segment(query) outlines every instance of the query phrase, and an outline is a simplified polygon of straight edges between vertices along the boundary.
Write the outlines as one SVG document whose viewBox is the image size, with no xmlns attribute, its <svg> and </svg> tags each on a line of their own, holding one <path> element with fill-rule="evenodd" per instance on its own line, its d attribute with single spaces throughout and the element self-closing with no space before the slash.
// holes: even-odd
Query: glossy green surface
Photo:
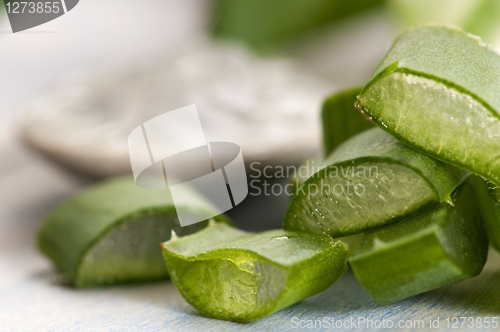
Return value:
<svg viewBox="0 0 500 332">
<path fill-rule="evenodd" d="M 323 131 L 323 142 L 324 156 L 328 157 L 333 150 L 349 138 L 373 126 L 374 125 L 367 121 L 354 106 L 357 96 L 361 91 L 362 87 L 354 87 L 334 94 L 325 100 L 322 106 L 321 116 Z"/>
<path fill-rule="evenodd" d="M 337 237 L 360 233 L 366 230 L 393 222 L 430 204 L 438 202 L 450 202 L 450 194 L 468 176 L 467 172 L 424 155 L 404 145 L 380 129 L 375 127 L 352 137 L 337 148 L 325 162 L 327 166 L 306 180 L 293 197 L 284 220 L 283 228 L 291 230 L 301 230 L 324 233 Z"/>
<path fill-rule="evenodd" d="M 213 224 L 194 234 L 180 238 L 175 238 L 163 243 L 165 261 L 173 282 L 187 302 L 205 315 L 221 319 L 237 321 L 248 321 L 263 317 L 326 289 L 341 277 L 346 270 L 347 245 L 326 235 L 275 230 L 256 234 L 248 233 L 223 224 Z"/>
<path fill-rule="evenodd" d="M 458 28 L 438 26 L 423 26 L 411 29 L 399 36 L 375 70 L 370 79 L 358 98 L 357 107 L 370 117 L 383 129 L 410 146 L 426 154 L 484 177 L 496 184 L 500 184 L 500 117 L 500 56 L 476 37 L 469 35 Z"/>
<path fill-rule="evenodd" d="M 483 228 L 481 216 L 471 186 L 467 183 L 459 188 L 455 198 L 455 207 L 447 204 L 440 204 L 434 208 L 408 218 L 395 224 L 365 233 L 361 246 L 349 259 L 349 263 L 358 280 L 373 299 L 382 304 L 389 304 L 440 287 L 454 283 L 458 281 L 476 276 L 481 272 L 487 258 L 488 242 L 486 232 Z"/>
<path fill-rule="evenodd" d="M 176 218 L 176 211 L 168 190 L 151 190 L 138 187 L 131 176 L 108 180 L 86 189 L 70 198 L 53 211 L 43 223 L 37 237 L 37 243 L 40 250 L 51 259 L 60 272 L 64 273 L 75 287 L 89 287 L 108 284 L 164 279 L 169 276 L 164 265 L 159 244 L 170 238 L 171 230 L 175 230 L 181 235 L 192 233 L 206 226 L 207 221 L 181 228 Z M 207 209 L 208 205 L 193 196 L 190 204 L 179 207 L 195 213 Z M 220 215 L 221 220 L 226 219 Z"/>
</svg>

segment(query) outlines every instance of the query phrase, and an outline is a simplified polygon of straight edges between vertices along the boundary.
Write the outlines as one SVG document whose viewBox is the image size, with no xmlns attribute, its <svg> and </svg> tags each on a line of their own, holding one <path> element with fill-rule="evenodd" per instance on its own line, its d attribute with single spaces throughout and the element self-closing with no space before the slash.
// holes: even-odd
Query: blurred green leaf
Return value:
<svg viewBox="0 0 500 332">
<path fill-rule="evenodd" d="M 278 47 L 316 29 L 327 25 L 352 15 L 381 4 L 383 0 L 285 0 L 215 0 L 213 9 L 212 24 L 214 35 L 218 37 L 239 41 L 255 49 L 259 50 Z"/>
<path fill-rule="evenodd" d="M 447 24 L 451 24 L 459 26 L 468 32 L 479 36 L 486 42 L 490 44 L 496 48 L 500 48 L 500 1 L 496 0 L 388 0 L 387 3 L 395 19 L 398 23 L 401 30 L 405 30 L 409 27 L 425 23 Z"/>
</svg>

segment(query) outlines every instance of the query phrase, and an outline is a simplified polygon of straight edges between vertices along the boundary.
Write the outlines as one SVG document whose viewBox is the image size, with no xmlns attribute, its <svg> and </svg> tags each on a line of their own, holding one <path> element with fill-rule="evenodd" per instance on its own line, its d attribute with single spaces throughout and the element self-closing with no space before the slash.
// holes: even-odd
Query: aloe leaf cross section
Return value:
<svg viewBox="0 0 500 332">
<path fill-rule="evenodd" d="M 411 29 L 399 36 L 376 68 L 368 82 L 358 97 L 357 107 L 382 128 L 406 144 L 426 154 L 479 175 L 500 186 L 500 73 L 500 55 L 475 36 L 471 35 L 456 27 L 428 25 Z"/>
<path fill-rule="evenodd" d="M 335 237 L 345 236 L 358 233 L 393 222 L 436 202 L 447 202 L 451 204 L 451 194 L 469 174 L 468 172 L 424 155 L 408 147 L 378 128 L 374 127 L 355 136 L 346 141 L 340 146 L 326 159 L 324 168 L 318 171 L 304 182 L 292 199 L 285 217 L 284 229 L 316 232 L 329 234 Z"/>
<path fill-rule="evenodd" d="M 207 316 L 231 321 L 249 321 L 263 317 L 326 289 L 342 276 L 347 269 L 347 245 L 340 241 L 335 241 L 329 235 L 277 230 L 255 234 L 242 231 L 221 223 L 214 223 L 194 234 L 179 238 L 174 237 L 162 244 L 166 264 L 173 282 L 187 302 Z"/>
</svg>

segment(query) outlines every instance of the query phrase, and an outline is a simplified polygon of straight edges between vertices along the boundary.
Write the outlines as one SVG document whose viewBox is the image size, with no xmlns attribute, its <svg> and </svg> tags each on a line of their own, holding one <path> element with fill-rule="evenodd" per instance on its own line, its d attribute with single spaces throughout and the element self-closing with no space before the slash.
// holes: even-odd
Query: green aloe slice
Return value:
<svg viewBox="0 0 500 332">
<path fill-rule="evenodd" d="M 436 202 L 451 202 L 450 195 L 469 174 L 465 171 L 426 156 L 408 147 L 378 128 L 374 127 L 351 138 L 338 147 L 325 162 L 326 166 L 304 182 L 292 199 L 284 220 L 284 229 L 326 233 L 337 237 L 359 233 L 372 228 L 387 224 Z"/>
<path fill-rule="evenodd" d="M 341 91 L 332 95 L 325 100 L 322 106 L 321 116 L 323 129 L 323 139 L 324 157 L 330 156 L 331 152 L 347 139 L 369 128 L 373 127 L 372 123 L 366 121 L 360 113 L 355 109 L 354 105 L 360 92 L 363 87 L 354 87 L 349 89 Z"/>
<path fill-rule="evenodd" d="M 137 186 L 132 177 L 122 177 L 105 181 L 82 191 L 62 204 L 49 215 L 41 226 L 37 240 L 39 249 L 52 260 L 60 272 L 64 274 L 74 286 L 80 288 L 111 284 L 164 279 L 169 276 L 164 264 L 159 243 L 169 239 L 173 228 L 180 235 L 190 234 L 206 226 L 207 221 L 181 228 L 177 220 L 177 214 L 168 190 L 157 190 L 143 189 Z M 209 205 L 193 193 L 186 193 L 191 203 L 176 207 L 195 214 L 210 209 Z M 225 220 L 225 216 L 219 216 L 218 220 Z"/>
<path fill-rule="evenodd" d="M 276 230 L 255 234 L 245 232 L 226 225 L 215 223 L 196 233 L 180 238 L 173 238 L 163 244 L 165 261 L 173 282 L 187 302 L 205 315 L 221 319 L 237 321 L 248 321 L 263 317 L 326 289 L 342 276 L 347 269 L 347 245 L 324 234 L 301 233 Z"/>
<path fill-rule="evenodd" d="M 408 145 L 426 154 L 479 175 L 498 185 L 500 181 L 500 93 L 500 56 L 478 38 L 468 34 L 458 28 L 431 25 L 411 29 L 399 36 L 375 70 L 370 79 L 358 97 L 357 107 L 385 130 Z"/>
<path fill-rule="evenodd" d="M 470 179 L 474 186 L 478 202 L 484 222 L 485 227 L 487 231 L 490 245 L 500 252 L 500 191 L 499 187 L 475 175 L 471 175 Z"/>
<path fill-rule="evenodd" d="M 455 207 L 448 204 L 442 204 L 430 210 L 385 227 L 365 233 L 359 250 L 352 255 L 348 261 L 357 278 L 373 299 L 382 304 L 387 304 L 468 278 L 476 276 L 481 272 L 486 261 L 488 248 L 488 239 L 482 224 L 482 220 L 470 185 L 465 184 L 459 188 L 455 198 Z"/>
</svg>

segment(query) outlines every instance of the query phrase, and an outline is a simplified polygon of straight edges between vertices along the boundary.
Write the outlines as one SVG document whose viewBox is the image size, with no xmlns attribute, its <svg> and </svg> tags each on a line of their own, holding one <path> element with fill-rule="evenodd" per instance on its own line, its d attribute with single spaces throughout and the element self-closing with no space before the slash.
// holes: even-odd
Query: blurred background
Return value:
<svg viewBox="0 0 500 332">
<path fill-rule="evenodd" d="M 24 232 L 23 221 L 30 220 L 36 224 L 48 210 L 69 194 L 90 183 L 109 176 L 130 173 L 127 138 L 132 129 L 157 115 L 187 105 L 196 104 L 208 141 L 230 141 L 240 145 L 246 164 L 256 167 L 297 165 L 305 158 L 318 156 L 321 149 L 319 114 L 322 100 L 335 91 L 364 83 L 397 34 L 408 27 L 425 22 L 459 25 L 469 32 L 479 35 L 494 47 L 500 46 L 500 0 L 252 0 L 190 0 L 153 0 L 141 1 L 82 0 L 74 10 L 51 22 L 16 34 L 12 33 L 5 12 L 0 16 L 0 48 L 2 52 L 0 84 L 0 213 L 13 219 L 0 224 Z M 280 227 L 289 199 L 286 195 L 249 195 L 244 203 L 229 212 L 239 226 L 250 231 Z M 265 180 L 286 183 L 287 178 Z"/>
<path fill-rule="evenodd" d="M 305 158 L 317 156 L 321 150 L 319 115 L 322 100 L 334 91 L 364 83 L 397 34 L 408 27 L 425 22 L 459 25 L 470 32 L 479 35 L 494 47 L 500 46 L 500 0 L 252 0 L 190 0 L 153 0 L 141 1 L 82 0 L 74 10 L 51 22 L 16 34 L 12 33 L 5 12 L 0 16 L 0 47 L 2 54 L 0 65 L 0 172 L 1 194 L 0 213 L 15 207 L 39 217 L 44 214 L 30 206 L 29 196 L 44 210 L 52 207 L 69 193 L 102 178 L 130 172 L 127 138 L 132 129 L 152 117 L 183 106 L 196 104 L 208 141 L 230 141 L 240 145 L 247 166 L 253 162 L 259 167 L 297 165 Z M 229 213 L 241 228 L 257 230 L 279 227 L 289 199 L 286 195 L 249 195 L 245 202 Z M 284 178 L 266 181 L 287 182 Z"/>
<path fill-rule="evenodd" d="M 335 91 L 365 82 L 398 33 L 411 26 L 425 22 L 459 25 L 469 32 L 479 35 L 494 48 L 500 47 L 500 0 L 189 0 L 81 0 L 73 10 L 55 20 L 13 35 L 2 3 L 0 17 L 0 244 L 0 272 L 0 289 L 48 269 L 49 263 L 36 252 L 33 242 L 34 235 L 44 215 L 69 195 L 102 178 L 131 172 L 126 139 L 131 130 L 152 117 L 183 106 L 196 104 L 208 141 L 228 141 L 240 144 L 246 164 L 258 163 L 259 167 L 297 165 L 305 158 L 318 156 L 321 149 L 319 114 L 322 100 Z M 279 228 L 289 200 L 289 196 L 251 196 L 229 213 L 239 227 L 250 230 Z M 267 181 L 285 182 L 289 180 L 280 178 Z"/>
<path fill-rule="evenodd" d="M 131 172 L 126 138 L 132 129 L 152 117 L 183 106 L 196 103 L 208 141 L 230 141 L 240 145 L 247 165 L 298 165 L 304 158 L 318 155 L 321 148 L 319 113 L 322 99 L 337 90 L 364 83 L 397 34 L 410 26 L 425 22 L 460 25 L 468 31 L 479 35 L 495 47 L 500 44 L 500 1 L 492 0 L 255 0 L 251 1 L 239 0 L 150 0 L 141 2 L 122 0 L 118 5 L 112 0 L 82 0 L 74 10 L 51 22 L 16 34 L 12 34 L 5 12 L 0 19 L 0 47 L 2 54 L 0 84 L 0 167 L 3 176 L 10 179 L 19 172 L 41 172 L 40 162 L 55 178 L 25 175 L 2 187 L 2 195 L 8 195 L 15 205 L 27 206 L 26 194 L 51 198 L 50 189 L 63 178 L 70 181 L 71 191 L 101 178 Z M 249 196 L 243 204 L 229 213 L 242 228 L 254 230 L 280 227 L 289 196 Z M 59 198 L 67 195 L 56 191 Z M 267 179 L 282 182 L 287 179 Z"/>
</svg>

